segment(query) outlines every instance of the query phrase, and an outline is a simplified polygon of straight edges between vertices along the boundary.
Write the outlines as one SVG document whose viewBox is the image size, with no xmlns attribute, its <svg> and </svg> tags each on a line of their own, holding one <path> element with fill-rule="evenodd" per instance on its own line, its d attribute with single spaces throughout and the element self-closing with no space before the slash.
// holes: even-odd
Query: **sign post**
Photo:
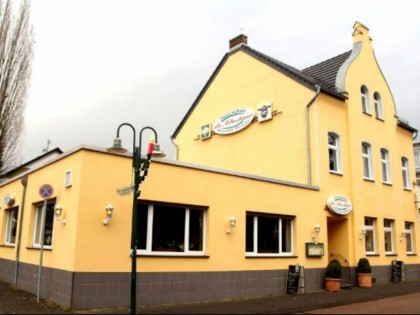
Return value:
<svg viewBox="0 0 420 315">
<path fill-rule="evenodd" d="M 50 184 L 45 184 L 40 187 L 39 192 L 40 196 L 44 199 L 42 210 L 41 220 L 40 243 L 40 259 L 38 275 L 37 288 L 37 302 L 39 302 L 40 298 L 41 275 L 42 274 L 43 252 L 44 241 L 45 225 L 46 212 L 47 204 L 47 199 L 51 197 L 53 193 L 53 188 Z"/>
</svg>

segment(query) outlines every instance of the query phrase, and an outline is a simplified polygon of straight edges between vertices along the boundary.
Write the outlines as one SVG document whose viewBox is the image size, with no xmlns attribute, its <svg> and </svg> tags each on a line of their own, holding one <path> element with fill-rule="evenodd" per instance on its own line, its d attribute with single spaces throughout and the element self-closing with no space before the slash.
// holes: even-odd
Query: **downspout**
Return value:
<svg viewBox="0 0 420 315">
<path fill-rule="evenodd" d="M 21 203 L 19 219 L 19 223 L 18 228 L 19 226 L 16 244 L 16 251 L 15 268 L 14 281 L 14 285 L 17 286 L 18 277 L 19 261 L 20 247 L 22 231 L 22 226 L 24 210 L 26 191 L 28 179 L 27 175 L 23 175 L 25 176 L 21 177 L 21 182 L 23 186 L 22 199 Z"/>
<path fill-rule="evenodd" d="M 171 138 L 172 145 L 173 144 L 175 147 L 175 160 L 178 161 L 179 150 L 179 146 L 176 144 L 174 138 Z"/>
<path fill-rule="evenodd" d="M 312 173 L 311 164 L 311 158 L 310 143 L 310 139 L 309 118 L 309 107 L 313 104 L 320 93 L 321 89 L 320 85 L 315 85 L 316 89 L 317 89 L 316 93 L 306 106 L 305 112 L 306 120 L 306 135 L 307 155 L 307 166 L 308 178 L 307 176 L 308 185 L 312 185 L 312 180 L 311 171 Z"/>
</svg>

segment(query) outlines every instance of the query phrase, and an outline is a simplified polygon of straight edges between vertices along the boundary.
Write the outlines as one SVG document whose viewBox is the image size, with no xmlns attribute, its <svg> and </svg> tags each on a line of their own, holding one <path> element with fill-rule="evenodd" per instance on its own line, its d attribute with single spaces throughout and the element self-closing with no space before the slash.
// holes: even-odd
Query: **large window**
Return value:
<svg viewBox="0 0 420 315">
<path fill-rule="evenodd" d="M 394 250 L 394 241 L 393 243 L 394 234 L 393 230 L 394 224 L 392 220 L 385 219 L 384 222 L 384 236 L 385 254 L 393 254 Z"/>
<path fill-rule="evenodd" d="M 375 254 L 376 252 L 375 227 L 376 220 L 373 218 L 365 218 L 364 235 L 365 233 L 365 246 L 366 254 Z"/>
<path fill-rule="evenodd" d="M 362 87 L 361 85 L 361 96 L 362 110 L 365 114 L 366 113 L 370 114 L 370 108 L 369 97 L 369 93 L 367 87 L 363 85 Z"/>
<path fill-rule="evenodd" d="M 42 236 L 43 237 L 43 246 L 47 248 L 51 248 L 52 246 L 53 231 L 54 221 L 54 209 L 55 201 L 48 202 L 46 207 L 45 216 L 43 216 L 43 203 L 36 206 L 35 211 L 35 219 L 34 230 L 33 243 L 33 247 L 41 247 Z M 42 235 L 42 224 L 45 220 L 44 234 Z"/>
<path fill-rule="evenodd" d="M 410 189 L 411 187 L 409 169 L 409 163 L 407 158 L 403 157 L 402 156 L 401 161 L 402 173 L 403 187 L 407 189 Z"/>
<path fill-rule="evenodd" d="M 405 222 L 404 230 L 403 235 L 405 236 L 406 244 L 406 253 L 408 254 L 412 254 L 414 253 L 413 234 L 413 223 L 411 222 Z"/>
<path fill-rule="evenodd" d="M 370 144 L 363 142 L 362 145 L 362 151 L 363 171 L 363 175 L 365 179 L 369 179 L 372 180 L 373 178 L 373 171 L 372 156 L 372 152 Z"/>
<path fill-rule="evenodd" d="M 384 120 L 383 119 L 383 108 L 381 98 L 379 93 L 377 92 L 375 92 L 374 95 L 374 100 L 375 112 L 376 118 Z"/>
<path fill-rule="evenodd" d="M 381 156 L 382 174 L 382 179 L 383 183 L 389 183 L 391 182 L 390 165 L 390 161 L 389 154 L 388 150 L 382 148 L 381 151 Z"/>
<path fill-rule="evenodd" d="M 341 152 L 340 139 L 338 135 L 334 133 L 330 132 L 329 134 L 328 132 L 328 141 L 329 163 L 329 170 L 332 172 L 340 173 L 342 172 L 341 165 Z"/>
<path fill-rule="evenodd" d="M 5 240 L 5 244 L 8 245 L 14 245 L 16 241 L 17 224 L 18 220 L 18 208 L 14 208 L 6 210 L 6 221 Z"/>
<path fill-rule="evenodd" d="M 138 249 L 140 254 L 173 255 L 204 255 L 205 251 L 205 230 L 206 212 L 202 209 L 187 208 L 179 206 L 144 204 L 138 204 Z"/>
<path fill-rule="evenodd" d="M 246 220 L 246 255 L 249 256 L 257 255 L 280 256 L 291 256 L 293 253 L 293 218 L 274 215 L 268 215 L 251 213 L 247 213 Z"/>
</svg>

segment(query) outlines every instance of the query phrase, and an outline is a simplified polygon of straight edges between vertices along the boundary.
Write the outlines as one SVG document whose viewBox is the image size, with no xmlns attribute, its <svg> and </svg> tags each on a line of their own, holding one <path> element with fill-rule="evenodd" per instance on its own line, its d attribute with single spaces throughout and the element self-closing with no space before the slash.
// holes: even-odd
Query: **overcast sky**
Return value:
<svg viewBox="0 0 420 315">
<path fill-rule="evenodd" d="M 125 122 L 131 123 L 139 132 L 142 127 L 151 126 L 157 130 L 161 147 L 172 159 L 174 150 L 170 137 L 228 49 L 228 41 L 242 32 L 248 36 L 248 46 L 299 69 L 307 67 L 353 49 L 352 28 L 356 20 L 368 27 L 377 59 L 393 94 L 399 116 L 409 121 L 413 127 L 420 129 L 420 92 L 418 76 L 420 63 L 420 0 L 393 1 L 389 0 L 372 1 L 308 0 L 281 1 L 253 0 L 132 1 L 126 0 L 32 0 L 32 18 L 35 35 L 35 53 L 33 62 L 32 81 L 25 117 L 26 129 L 22 147 L 23 163 L 40 155 L 47 146 L 47 139 L 52 140 L 49 149 L 58 147 L 65 152 L 83 143 L 107 147 L 111 146 L 118 126 Z M 132 150 L 132 136 L 129 130 L 122 132 L 123 145 Z M 150 135 L 144 134 L 143 143 L 147 142 Z"/>
</svg>

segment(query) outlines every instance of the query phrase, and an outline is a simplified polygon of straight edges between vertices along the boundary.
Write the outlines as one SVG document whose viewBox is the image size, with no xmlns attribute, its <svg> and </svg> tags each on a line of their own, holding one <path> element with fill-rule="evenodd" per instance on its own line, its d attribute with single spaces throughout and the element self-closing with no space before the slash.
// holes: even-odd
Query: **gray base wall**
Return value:
<svg viewBox="0 0 420 315">
<path fill-rule="evenodd" d="M 145 272 L 137 273 L 137 305 L 145 305 L 172 304 L 259 297 L 285 294 L 285 290 L 287 278 L 287 270 L 265 270 L 263 271 L 235 271 L 213 272 Z M 116 273 L 88 272 L 73 272 L 43 267 L 41 275 L 40 297 L 54 302 L 65 307 L 76 309 L 84 309 L 126 307 L 130 306 L 130 292 L 131 272 Z M 24 263 L 19 263 L 17 287 L 37 295 L 39 266 Z M 320 290 L 324 289 L 324 278 L 325 268 L 317 268 L 315 269 L 304 269 L 304 284 L 300 285 L 302 293 Z M 16 265 L 14 261 L 0 259 L 0 279 L 9 283 L 14 284 Z M 376 283 L 385 283 L 390 282 L 391 266 L 374 266 L 373 275 Z M 409 281 L 420 280 L 420 264 L 406 265 L 405 280 Z M 357 285 L 356 267 L 343 267 L 343 278 L 353 285 Z"/>
</svg>

